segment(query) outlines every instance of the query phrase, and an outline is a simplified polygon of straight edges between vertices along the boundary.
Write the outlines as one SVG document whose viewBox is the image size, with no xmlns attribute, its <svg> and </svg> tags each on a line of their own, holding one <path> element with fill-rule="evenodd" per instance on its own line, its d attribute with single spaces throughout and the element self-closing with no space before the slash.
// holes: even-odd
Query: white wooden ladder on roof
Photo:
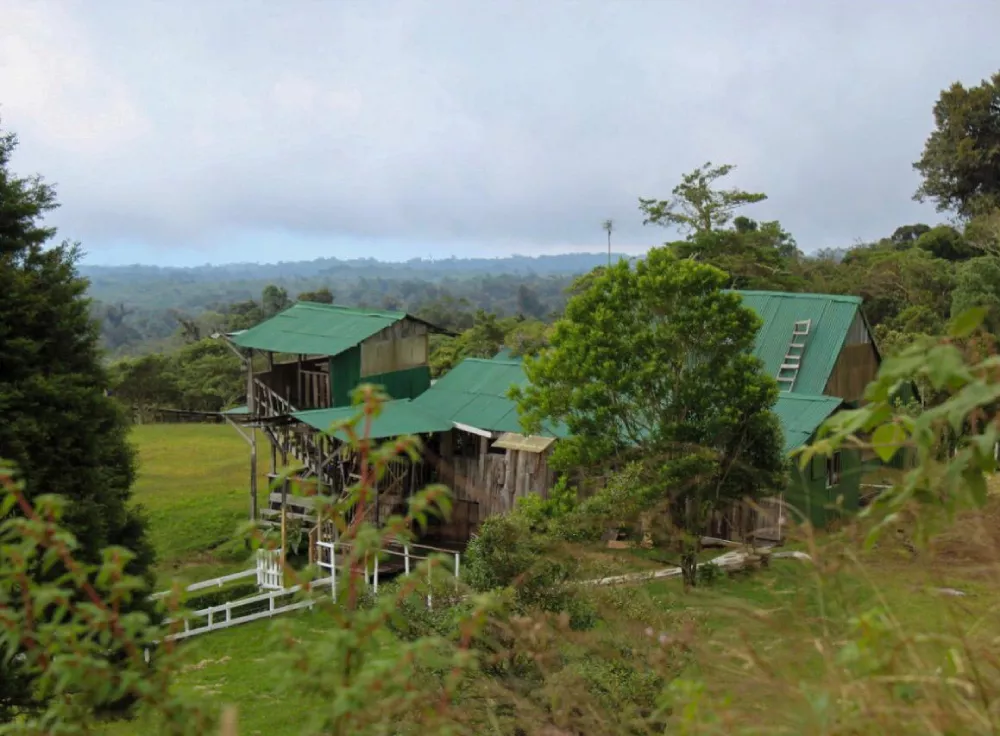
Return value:
<svg viewBox="0 0 1000 736">
<path fill-rule="evenodd" d="M 777 374 L 776 379 L 779 385 L 779 389 L 786 392 L 792 392 L 800 368 L 802 363 L 807 337 L 810 333 L 811 321 L 807 319 L 794 322 L 792 337 Z"/>
</svg>

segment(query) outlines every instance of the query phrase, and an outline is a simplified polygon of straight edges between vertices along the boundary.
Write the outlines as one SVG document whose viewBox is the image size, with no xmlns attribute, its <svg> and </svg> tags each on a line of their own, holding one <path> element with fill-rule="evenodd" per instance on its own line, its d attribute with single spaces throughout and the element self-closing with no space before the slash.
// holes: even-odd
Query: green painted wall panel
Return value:
<svg viewBox="0 0 1000 736">
<path fill-rule="evenodd" d="M 430 387 L 430 370 L 428 366 L 418 366 L 412 368 L 364 377 L 359 382 L 381 385 L 392 399 L 409 399 L 416 398 Z"/>
<path fill-rule="evenodd" d="M 815 529 L 824 529 L 841 516 L 855 513 L 858 508 L 860 479 L 863 470 L 859 452 L 853 450 L 842 450 L 841 455 L 841 482 L 831 488 L 826 488 L 826 458 L 816 456 L 807 468 L 800 470 L 797 465 L 793 466 L 785 496 L 791 519 L 798 523 L 809 521 Z M 838 496 L 842 496 L 840 511 L 836 508 Z"/>
<path fill-rule="evenodd" d="M 351 404 L 351 396 L 360 379 L 361 354 L 360 345 L 354 347 L 330 358 L 330 372 L 332 407 L 348 406 Z"/>
</svg>

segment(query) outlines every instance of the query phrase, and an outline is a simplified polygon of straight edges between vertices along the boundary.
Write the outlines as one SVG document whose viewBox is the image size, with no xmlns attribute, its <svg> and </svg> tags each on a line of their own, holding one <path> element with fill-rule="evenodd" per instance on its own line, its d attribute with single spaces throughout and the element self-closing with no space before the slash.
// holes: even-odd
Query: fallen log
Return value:
<svg viewBox="0 0 1000 736">
<path fill-rule="evenodd" d="M 724 570 L 731 571 L 742 569 L 748 566 L 767 565 L 770 559 L 797 559 L 805 561 L 812 561 L 808 554 L 798 551 L 772 552 L 763 550 L 758 553 L 750 553 L 739 550 L 732 550 L 699 565 L 713 564 Z M 624 583 L 641 582 L 680 576 L 682 571 L 678 566 L 656 571 L 631 573 L 580 582 L 584 585 L 610 585 Z"/>
</svg>

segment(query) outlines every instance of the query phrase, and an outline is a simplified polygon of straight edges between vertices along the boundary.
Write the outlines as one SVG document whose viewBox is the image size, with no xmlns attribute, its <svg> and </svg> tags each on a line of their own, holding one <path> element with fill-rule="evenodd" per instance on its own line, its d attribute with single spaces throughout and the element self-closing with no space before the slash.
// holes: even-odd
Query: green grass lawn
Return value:
<svg viewBox="0 0 1000 736">
<path fill-rule="evenodd" d="M 825 557 L 822 584 L 811 565 L 795 560 L 774 561 L 770 568 L 748 575 L 725 578 L 708 588 L 685 592 L 679 579 L 662 580 L 595 593 L 603 597 L 600 627 L 577 638 L 575 645 L 587 648 L 609 633 L 635 631 L 639 642 L 648 627 L 691 638 L 692 661 L 684 673 L 708 682 L 708 695 L 724 703 L 736 726 L 768 724 L 771 733 L 816 733 L 816 691 L 840 688 L 843 669 L 830 655 L 849 635 L 852 616 L 881 607 L 897 629 L 933 635 L 912 645 L 907 656 L 923 658 L 930 672 L 946 659 L 947 638 L 958 635 L 966 647 L 987 646 L 1000 639 L 1000 620 L 994 615 L 1000 601 L 1000 505 L 956 527 L 950 536 L 925 555 L 912 559 L 891 544 L 861 556 L 862 563 L 832 553 Z M 247 552 L 233 534 L 248 515 L 248 446 L 232 428 L 220 425 L 154 425 L 137 427 L 133 433 L 141 463 L 135 498 L 149 510 L 152 539 L 158 552 L 161 586 L 168 579 L 200 580 L 247 566 Z M 215 705 L 234 704 L 239 707 L 240 733 L 282 736 L 300 733 L 310 708 L 320 707 L 300 694 L 282 692 L 267 662 L 283 646 L 270 636 L 275 625 L 291 625 L 295 637 L 307 645 L 321 624 L 320 613 L 304 613 L 273 622 L 264 621 L 190 639 L 181 646 L 186 665 L 176 687 L 203 696 Z M 655 551 L 633 550 L 608 551 L 590 547 L 576 551 L 586 570 L 606 574 L 663 567 Z M 117 723 L 105 731 L 116 736 L 147 731 L 139 724 Z M 963 597 L 941 596 L 934 587 L 955 587 L 969 594 Z"/>
<path fill-rule="evenodd" d="M 157 572 L 162 585 L 174 578 L 189 581 L 209 578 L 244 567 L 248 552 L 235 532 L 249 517 L 249 446 L 232 427 L 214 424 L 158 424 L 135 426 L 131 437 L 139 452 L 139 470 L 134 499 L 148 511 L 151 538 L 158 555 Z M 266 488 L 266 478 L 261 474 L 258 484 L 262 498 Z"/>
</svg>

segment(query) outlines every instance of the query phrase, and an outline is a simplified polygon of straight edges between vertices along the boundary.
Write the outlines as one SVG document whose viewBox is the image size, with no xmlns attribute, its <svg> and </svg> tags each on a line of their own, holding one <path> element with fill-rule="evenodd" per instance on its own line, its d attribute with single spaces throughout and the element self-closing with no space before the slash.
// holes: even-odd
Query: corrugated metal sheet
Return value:
<svg viewBox="0 0 1000 736">
<path fill-rule="evenodd" d="M 775 377 L 787 351 L 795 322 L 808 319 L 812 322 L 800 368 L 793 389 L 796 394 L 819 395 L 823 393 L 861 304 L 861 298 L 849 296 L 757 291 L 738 291 L 745 305 L 754 310 L 762 319 L 763 325 L 756 339 L 754 352 L 764 363 L 766 372 Z"/>
<path fill-rule="evenodd" d="M 784 435 L 784 450 L 786 454 L 806 444 L 825 419 L 835 412 L 843 403 L 842 399 L 835 397 L 782 392 L 773 410 L 780 420 Z"/>
<path fill-rule="evenodd" d="M 373 439 L 381 439 L 406 435 L 447 431 L 451 429 L 451 423 L 443 418 L 425 412 L 413 405 L 412 401 L 407 399 L 384 402 L 380 415 L 372 420 L 369 437 Z M 353 406 L 323 409 L 296 412 L 292 416 L 296 419 L 322 431 L 327 431 L 334 423 L 348 420 L 355 416 L 359 409 Z M 338 439 L 346 440 L 346 435 L 337 432 Z M 358 425 L 357 430 L 361 431 L 363 425 Z"/>
<path fill-rule="evenodd" d="M 439 379 L 425 392 L 414 400 L 414 405 L 426 411 L 456 422 L 495 432 L 522 432 L 516 403 L 505 395 L 513 385 L 525 385 L 528 381 L 521 360 L 490 360 L 469 358 L 465 360 Z M 554 436 L 567 436 L 565 428 L 554 426 L 545 427 L 547 434 Z"/>
<path fill-rule="evenodd" d="M 335 356 L 355 346 L 384 329 L 407 317 L 406 313 L 371 310 L 361 310 L 332 305 L 309 303 L 297 303 L 288 309 L 261 323 L 232 337 L 232 341 L 238 346 L 281 353 Z"/>
</svg>

